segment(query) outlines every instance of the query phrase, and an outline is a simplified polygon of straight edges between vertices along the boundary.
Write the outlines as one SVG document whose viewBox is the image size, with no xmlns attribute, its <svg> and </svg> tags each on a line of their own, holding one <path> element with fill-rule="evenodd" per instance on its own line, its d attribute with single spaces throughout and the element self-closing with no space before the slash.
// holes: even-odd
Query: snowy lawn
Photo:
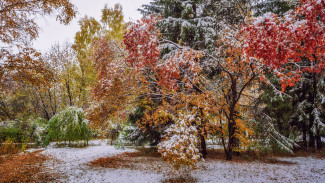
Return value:
<svg viewBox="0 0 325 183">
<path fill-rule="evenodd" d="M 325 159 L 316 159 L 311 157 L 279 158 L 280 161 L 276 164 L 269 164 L 255 161 L 251 162 L 231 162 L 209 159 L 198 164 L 198 169 L 190 171 L 182 170 L 176 171 L 167 163 L 158 157 L 128 157 L 128 160 L 132 159 L 129 168 L 121 167 L 116 169 L 112 168 L 94 167 L 89 163 L 100 158 L 114 157 L 125 152 L 137 152 L 134 149 L 118 150 L 111 146 L 106 145 L 106 143 L 97 140 L 91 142 L 91 146 L 84 148 L 56 148 L 50 147 L 41 153 L 53 157 L 47 164 L 48 168 L 51 173 L 57 173 L 62 175 L 61 182 L 110 182 L 114 183 L 139 182 L 143 183 L 162 182 L 166 182 L 178 180 L 181 182 L 263 182 L 324 182 L 325 178 Z"/>
<path fill-rule="evenodd" d="M 198 182 L 265 182 L 282 182 L 295 183 L 299 182 L 312 183 L 325 183 L 325 159 L 316 159 L 309 157 L 298 157 L 296 158 L 281 158 L 280 160 L 291 162 L 294 164 L 268 164 L 259 162 L 239 163 L 235 162 L 215 161 L 211 161 L 203 163 L 203 168 L 194 174 L 195 177 L 198 177 Z"/>
<path fill-rule="evenodd" d="M 59 181 L 66 182 L 76 182 L 80 183 L 87 182 L 134 182 L 135 180 L 138 182 L 155 182 L 158 180 L 162 179 L 162 175 L 160 175 L 138 171 L 124 170 L 109 170 L 102 168 L 93 168 L 88 165 L 90 162 L 98 158 L 111 156 L 125 152 L 131 152 L 136 150 L 131 149 L 121 150 L 117 150 L 112 146 L 106 145 L 106 142 L 97 140 L 98 141 L 91 141 L 89 146 L 85 148 L 55 148 L 51 147 L 42 152 L 45 155 L 51 156 L 53 159 L 47 163 L 48 167 L 53 173 L 57 173 L 62 175 L 62 179 Z"/>
</svg>

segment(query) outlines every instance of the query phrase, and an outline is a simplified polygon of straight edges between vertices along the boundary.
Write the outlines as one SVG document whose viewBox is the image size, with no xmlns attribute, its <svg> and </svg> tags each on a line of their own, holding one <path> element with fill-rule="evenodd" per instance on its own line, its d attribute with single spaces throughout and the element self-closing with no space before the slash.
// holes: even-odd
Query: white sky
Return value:
<svg viewBox="0 0 325 183">
<path fill-rule="evenodd" d="M 63 25 L 56 21 L 54 16 L 47 16 L 43 18 L 38 19 L 37 22 L 41 29 L 40 32 L 39 37 L 33 44 L 35 48 L 43 52 L 48 50 L 56 43 L 62 43 L 66 41 L 73 42 L 75 33 L 79 30 L 79 26 L 78 21 L 86 15 L 93 17 L 97 20 L 100 20 L 101 11 L 106 3 L 110 7 L 114 7 L 115 3 L 119 3 L 123 6 L 124 20 L 127 21 L 134 21 L 141 18 L 141 14 L 137 10 L 143 4 L 149 4 L 150 0 L 71 0 L 73 4 L 77 7 L 78 11 L 77 17 L 68 25 Z"/>
</svg>

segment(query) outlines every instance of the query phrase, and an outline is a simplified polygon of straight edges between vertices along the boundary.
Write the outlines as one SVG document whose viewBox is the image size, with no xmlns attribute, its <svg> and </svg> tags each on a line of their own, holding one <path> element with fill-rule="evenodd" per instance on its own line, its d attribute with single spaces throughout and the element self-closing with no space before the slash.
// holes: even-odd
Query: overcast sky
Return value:
<svg viewBox="0 0 325 183">
<path fill-rule="evenodd" d="M 110 7 L 114 7 L 115 3 L 119 3 L 123 6 L 124 20 L 127 21 L 134 21 L 141 18 L 141 14 L 137 10 L 143 4 L 147 4 L 152 0 L 71 0 L 73 4 L 77 7 L 78 11 L 78 15 L 70 24 L 65 26 L 61 24 L 55 20 L 55 16 L 47 16 L 43 18 L 38 19 L 37 21 L 41 29 L 39 37 L 33 44 L 35 48 L 41 51 L 46 51 L 50 49 L 53 44 L 57 43 L 61 43 L 67 41 L 73 42 L 75 33 L 79 31 L 79 27 L 78 20 L 85 16 L 85 15 L 93 17 L 97 20 L 100 20 L 101 11 L 106 3 Z"/>
</svg>

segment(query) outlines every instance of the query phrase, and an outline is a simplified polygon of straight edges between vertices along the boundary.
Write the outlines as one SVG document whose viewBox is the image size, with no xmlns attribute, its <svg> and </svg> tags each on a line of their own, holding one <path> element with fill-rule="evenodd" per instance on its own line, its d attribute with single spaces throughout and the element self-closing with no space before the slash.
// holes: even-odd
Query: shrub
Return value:
<svg viewBox="0 0 325 183">
<path fill-rule="evenodd" d="M 8 125 L 2 126 L 0 128 L 0 143 L 4 143 L 6 140 L 11 139 L 15 139 L 16 142 L 21 143 L 22 143 L 27 135 L 26 131 L 24 131 L 24 130 L 14 126 L 15 125 L 11 122 L 9 122 Z"/>
</svg>

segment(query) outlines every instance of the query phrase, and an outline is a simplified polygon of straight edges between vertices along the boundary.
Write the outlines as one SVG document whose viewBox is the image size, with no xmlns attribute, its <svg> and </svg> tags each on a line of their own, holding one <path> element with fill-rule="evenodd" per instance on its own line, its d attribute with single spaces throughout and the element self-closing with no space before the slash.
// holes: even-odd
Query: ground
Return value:
<svg viewBox="0 0 325 183">
<path fill-rule="evenodd" d="M 16 176 L 21 174 L 25 174 L 25 182 L 59 182 L 109 182 L 116 183 L 139 182 L 143 183 L 148 182 L 169 182 L 173 183 L 180 182 L 254 182 L 324 182 L 325 178 L 325 159 L 323 157 L 306 156 L 302 157 L 263 158 L 259 157 L 257 162 L 254 156 L 246 159 L 236 159 L 232 162 L 224 161 L 222 151 L 214 150 L 210 150 L 210 154 L 206 160 L 199 163 L 196 170 L 190 170 L 186 167 L 176 171 L 173 167 L 162 159 L 159 154 L 152 149 L 144 148 L 139 149 L 129 148 L 125 150 L 117 150 L 112 146 L 107 145 L 104 141 L 95 140 L 91 142 L 90 146 L 83 148 L 56 148 L 51 146 L 43 150 L 21 155 L 21 158 L 2 158 L 6 161 L 0 159 L 0 173 L 8 172 L 12 172 L 1 167 L 7 166 L 7 163 L 14 159 L 18 159 L 29 166 L 34 168 L 30 170 L 35 174 L 24 173 L 25 169 L 19 170 Z M 15 182 L 21 178 L 18 176 L 10 182 Z M 26 165 L 15 163 L 19 167 L 26 167 Z M 4 182 L 2 178 L 0 174 L 0 182 Z M 23 156 L 26 156 L 24 160 Z"/>
</svg>

